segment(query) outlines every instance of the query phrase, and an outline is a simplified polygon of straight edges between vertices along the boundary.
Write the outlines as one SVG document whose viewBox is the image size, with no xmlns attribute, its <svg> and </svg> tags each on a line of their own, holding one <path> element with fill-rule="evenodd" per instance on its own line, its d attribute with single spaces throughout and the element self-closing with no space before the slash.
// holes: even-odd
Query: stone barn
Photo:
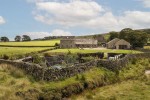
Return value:
<svg viewBox="0 0 150 100">
<path fill-rule="evenodd" d="M 75 39 L 71 39 L 67 38 L 69 39 L 65 38 L 67 39 L 62 39 L 60 42 L 60 47 L 63 48 L 92 48 L 97 47 L 98 42 L 96 41 L 98 40 L 92 39 L 77 39 L 73 38 Z"/>
<path fill-rule="evenodd" d="M 130 43 L 128 42 L 123 39 L 120 39 L 116 38 L 112 40 L 107 43 L 106 46 L 108 49 L 130 49 L 131 47 Z"/>
<path fill-rule="evenodd" d="M 76 47 L 79 48 L 93 48 L 97 47 L 98 41 L 94 39 L 76 39 L 75 42 Z"/>
</svg>

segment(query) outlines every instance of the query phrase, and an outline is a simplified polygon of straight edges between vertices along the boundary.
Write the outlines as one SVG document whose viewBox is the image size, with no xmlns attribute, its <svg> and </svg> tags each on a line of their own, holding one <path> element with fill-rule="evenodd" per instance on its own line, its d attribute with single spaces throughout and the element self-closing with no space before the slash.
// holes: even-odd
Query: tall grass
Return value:
<svg viewBox="0 0 150 100">
<path fill-rule="evenodd" d="M 116 84 L 109 85 L 99 88 L 97 88 L 93 90 L 87 90 L 83 93 L 82 94 L 77 96 L 78 95 L 72 96 L 72 98 L 70 99 L 75 100 L 149 100 L 150 98 L 149 94 L 150 92 L 150 76 L 146 76 L 145 74 L 145 70 L 150 70 L 150 59 L 139 59 L 135 60 L 134 62 L 134 60 L 129 63 L 128 66 L 119 71 L 118 77 L 117 75 L 116 77 L 117 79 Z M 109 77 L 112 75 L 108 75 Z"/>
</svg>

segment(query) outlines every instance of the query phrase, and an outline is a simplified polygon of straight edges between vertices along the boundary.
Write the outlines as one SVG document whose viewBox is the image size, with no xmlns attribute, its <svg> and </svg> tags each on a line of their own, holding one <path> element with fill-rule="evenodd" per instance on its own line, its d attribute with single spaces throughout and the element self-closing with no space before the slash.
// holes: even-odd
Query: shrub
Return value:
<svg viewBox="0 0 150 100">
<path fill-rule="evenodd" d="M 42 57 L 38 56 L 40 55 L 34 54 L 32 56 L 33 58 L 33 62 L 37 64 L 38 64 L 42 63 L 43 59 L 42 61 Z"/>
<path fill-rule="evenodd" d="M 138 59 L 132 59 L 131 63 L 134 65 L 136 64 L 137 60 Z"/>
<path fill-rule="evenodd" d="M 55 47 L 57 47 L 61 45 L 59 43 L 55 43 Z"/>
<path fill-rule="evenodd" d="M 84 82 L 86 81 L 86 78 L 84 74 L 83 75 L 82 73 L 81 78 L 80 80 Z"/>
<path fill-rule="evenodd" d="M 79 80 L 79 75 L 76 75 L 76 76 L 75 80 Z"/>
<path fill-rule="evenodd" d="M 3 59 L 8 60 L 9 58 L 9 56 L 5 54 L 3 55 Z"/>
<path fill-rule="evenodd" d="M 67 55 L 68 55 L 72 54 L 70 50 L 68 50 Z"/>
<path fill-rule="evenodd" d="M 45 58 L 46 57 L 49 57 L 50 55 L 50 53 L 44 53 Z"/>
</svg>

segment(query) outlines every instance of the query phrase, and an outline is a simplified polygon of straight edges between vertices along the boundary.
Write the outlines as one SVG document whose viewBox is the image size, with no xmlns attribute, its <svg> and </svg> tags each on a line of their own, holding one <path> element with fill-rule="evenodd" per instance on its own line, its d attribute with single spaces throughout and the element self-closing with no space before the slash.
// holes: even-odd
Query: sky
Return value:
<svg viewBox="0 0 150 100">
<path fill-rule="evenodd" d="M 2 36 L 6 36 L 13 40 L 16 35 L 27 35 L 31 36 L 32 39 L 38 38 L 42 38 L 46 36 L 60 36 L 77 35 L 75 36 L 82 35 L 86 35 L 106 33 L 112 31 L 119 31 L 123 29 L 124 28 L 141 29 L 146 28 L 150 28 L 150 0 L 0 0 L 0 37 Z"/>
</svg>

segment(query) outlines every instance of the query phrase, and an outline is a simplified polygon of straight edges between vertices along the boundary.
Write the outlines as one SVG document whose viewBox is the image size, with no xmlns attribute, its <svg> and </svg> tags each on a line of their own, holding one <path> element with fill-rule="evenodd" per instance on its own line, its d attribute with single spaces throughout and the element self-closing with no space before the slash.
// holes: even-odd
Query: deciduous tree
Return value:
<svg viewBox="0 0 150 100">
<path fill-rule="evenodd" d="M 2 37 L 0 39 L 2 42 L 8 42 L 9 41 L 8 37 L 4 37 L 6 36 Z"/>
<path fill-rule="evenodd" d="M 27 35 L 23 35 L 22 37 L 22 41 L 31 41 L 31 38 Z"/>
<path fill-rule="evenodd" d="M 21 40 L 21 36 L 16 36 L 15 39 L 15 41 L 20 42 Z"/>
</svg>

